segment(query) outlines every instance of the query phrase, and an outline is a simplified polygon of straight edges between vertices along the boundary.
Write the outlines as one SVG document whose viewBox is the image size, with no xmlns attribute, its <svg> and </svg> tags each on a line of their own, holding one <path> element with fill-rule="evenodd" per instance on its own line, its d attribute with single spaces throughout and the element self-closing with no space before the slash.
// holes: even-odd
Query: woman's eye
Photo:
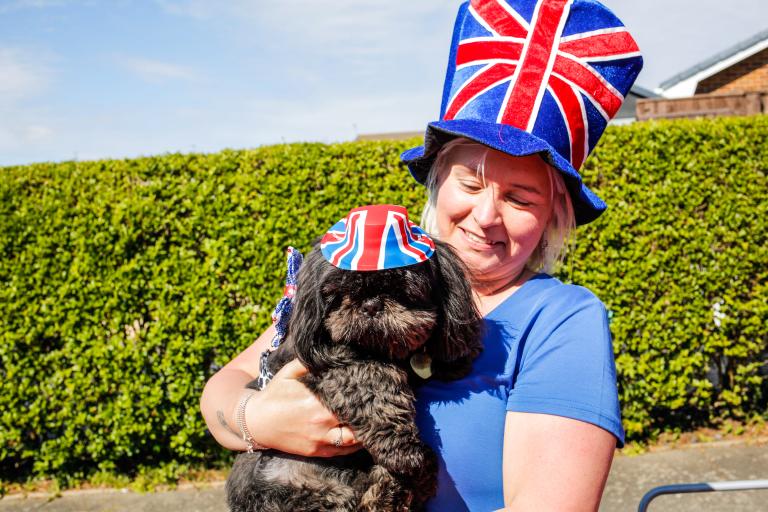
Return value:
<svg viewBox="0 0 768 512">
<path fill-rule="evenodd" d="M 472 182 L 463 181 L 459 183 L 463 189 L 468 191 L 471 192 L 476 192 L 481 190 L 482 188 L 480 184 Z"/>
<path fill-rule="evenodd" d="M 507 195 L 509 196 L 506 196 L 506 200 L 513 203 L 523 206 L 530 206 L 533 204 L 532 203 L 523 199 L 518 196 L 511 195 Z"/>
</svg>

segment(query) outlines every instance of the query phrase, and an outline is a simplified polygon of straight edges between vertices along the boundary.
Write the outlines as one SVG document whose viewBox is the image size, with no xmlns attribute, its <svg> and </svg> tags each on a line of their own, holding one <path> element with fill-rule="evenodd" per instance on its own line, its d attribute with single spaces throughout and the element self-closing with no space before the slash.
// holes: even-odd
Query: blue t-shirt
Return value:
<svg viewBox="0 0 768 512">
<path fill-rule="evenodd" d="M 579 286 L 565 284 L 547 274 L 538 274 L 529 280 L 485 317 L 484 351 L 474 363 L 472 373 L 463 379 L 451 382 L 429 381 L 417 391 L 417 421 L 422 438 L 437 452 L 439 460 L 439 478 L 438 495 L 428 503 L 428 510 L 446 512 L 467 510 L 485 512 L 503 508 L 502 455 L 506 411 L 553 414 L 592 423 L 606 429 L 616 437 L 618 446 L 623 445 L 624 433 L 621 425 L 613 351 L 605 307 L 589 290 Z"/>
</svg>

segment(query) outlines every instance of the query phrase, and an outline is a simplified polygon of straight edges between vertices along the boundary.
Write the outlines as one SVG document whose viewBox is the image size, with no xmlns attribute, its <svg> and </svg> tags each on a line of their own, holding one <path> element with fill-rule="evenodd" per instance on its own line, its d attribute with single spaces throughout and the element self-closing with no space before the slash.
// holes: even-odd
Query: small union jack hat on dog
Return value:
<svg viewBox="0 0 768 512">
<path fill-rule="evenodd" d="M 460 7 L 454 30 L 442 100 L 440 120 L 429 124 L 425 136 L 425 145 L 404 152 L 401 156 L 415 179 L 423 184 L 439 149 L 453 138 L 464 137 L 513 156 L 539 154 L 562 174 L 572 200 L 577 224 L 585 224 L 597 218 L 606 208 L 605 203 L 582 183 L 578 170 L 621 105 L 642 67 L 642 59 L 637 44 L 616 16 L 596 0 L 471 0 Z"/>
<path fill-rule="evenodd" d="M 417 225 L 410 221 L 406 210 L 403 206 L 389 205 L 371 205 L 352 209 L 346 217 L 335 224 L 323 237 L 320 244 L 322 255 L 333 265 L 344 270 L 365 271 L 372 271 L 396 268 L 417 264 L 427 260 L 433 255 L 435 248 L 433 240 Z"/>
</svg>

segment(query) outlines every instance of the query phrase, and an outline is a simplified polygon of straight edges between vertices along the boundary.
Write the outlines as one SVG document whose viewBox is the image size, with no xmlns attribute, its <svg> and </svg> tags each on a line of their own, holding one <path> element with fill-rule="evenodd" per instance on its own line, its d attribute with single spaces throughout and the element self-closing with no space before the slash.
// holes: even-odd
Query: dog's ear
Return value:
<svg viewBox="0 0 768 512">
<path fill-rule="evenodd" d="M 437 275 L 438 285 L 432 294 L 438 307 L 438 324 L 427 344 L 427 348 L 432 357 L 436 378 L 456 378 L 455 373 L 466 374 L 472 362 L 480 353 L 482 349 L 481 333 L 482 329 L 482 319 L 476 307 L 466 268 L 447 243 L 436 241 L 436 252 L 429 261 Z"/>
<path fill-rule="evenodd" d="M 326 350 L 328 335 L 323 324 L 328 306 L 325 301 L 322 291 L 323 284 L 334 268 L 325 260 L 317 245 L 304 260 L 298 274 L 296 295 L 294 299 L 294 307 L 288 324 L 286 344 L 295 352 L 296 357 L 313 373 L 324 370 L 328 365 Z"/>
</svg>

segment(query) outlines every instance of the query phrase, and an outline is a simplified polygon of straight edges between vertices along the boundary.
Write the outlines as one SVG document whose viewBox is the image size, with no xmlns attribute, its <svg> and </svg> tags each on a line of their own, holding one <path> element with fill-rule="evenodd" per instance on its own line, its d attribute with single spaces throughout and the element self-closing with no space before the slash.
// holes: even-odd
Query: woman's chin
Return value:
<svg viewBox="0 0 768 512">
<path fill-rule="evenodd" d="M 505 286 L 519 279 L 525 270 L 525 265 L 506 265 L 498 258 L 488 258 L 486 259 L 474 258 L 464 260 L 468 267 L 475 286 L 494 289 Z"/>
<path fill-rule="evenodd" d="M 498 257 L 491 256 L 483 258 L 484 257 L 476 257 L 464 258 L 463 259 L 473 277 L 477 281 L 495 280 L 495 276 L 499 274 L 501 261 Z"/>
</svg>

